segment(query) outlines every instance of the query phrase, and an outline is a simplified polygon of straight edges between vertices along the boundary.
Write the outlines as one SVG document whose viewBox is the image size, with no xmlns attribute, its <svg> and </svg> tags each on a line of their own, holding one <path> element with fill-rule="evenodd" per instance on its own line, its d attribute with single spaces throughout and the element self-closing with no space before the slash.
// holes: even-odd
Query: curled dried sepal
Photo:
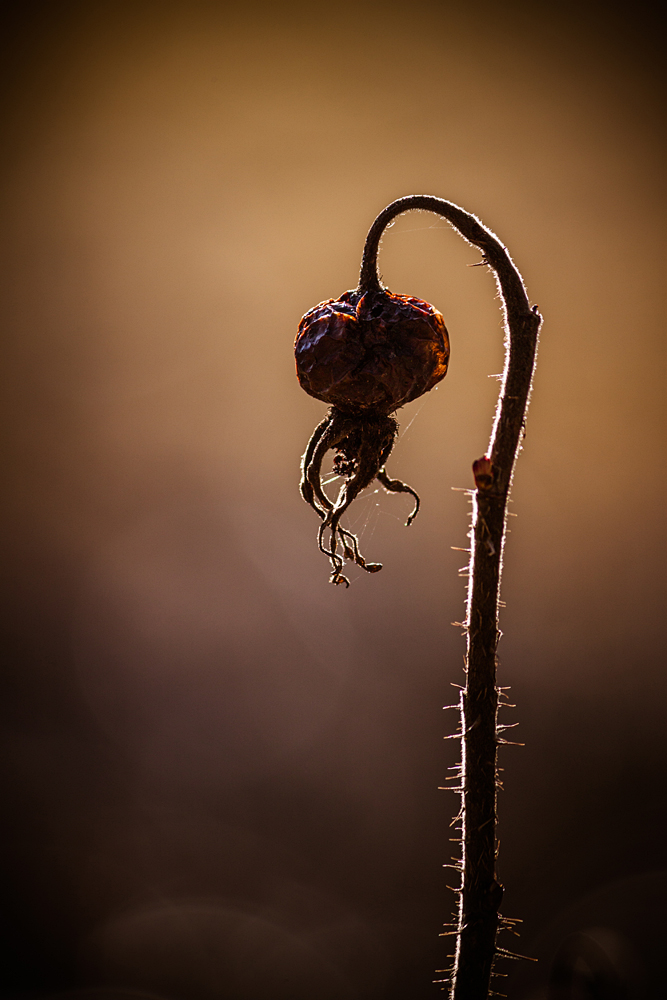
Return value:
<svg viewBox="0 0 667 1000">
<path fill-rule="evenodd" d="M 360 492 L 376 478 L 388 492 L 407 492 L 415 498 L 415 507 L 407 523 L 411 523 L 419 510 L 419 497 L 410 487 L 387 476 L 384 465 L 391 452 L 398 429 L 397 421 L 392 417 L 368 413 L 363 419 L 332 407 L 323 421 L 316 427 L 303 457 L 302 466 L 301 493 L 304 499 L 316 512 L 322 521 L 318 537 L 320 550 L 329 557 L 333 570 L 330 582 L 349 586 L 349 582 L 342 572 L 344 558 L 370 573 L 378 572 L 383 566 L 379 563 L 368 563 L 361 554 L 356 536 L 340 524 L 340 519 Z M 337 499 L 334 503 L 326 494 L 322 485 L 321 470 L 324 457 L 331 450 L 335 452 L 334 469 L 344 480 Z"/>
</svg>

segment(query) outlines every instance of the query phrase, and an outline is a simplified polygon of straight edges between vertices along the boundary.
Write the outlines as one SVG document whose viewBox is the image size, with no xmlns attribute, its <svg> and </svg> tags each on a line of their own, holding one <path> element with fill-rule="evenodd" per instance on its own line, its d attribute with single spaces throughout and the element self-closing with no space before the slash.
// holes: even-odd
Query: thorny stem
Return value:
<svg viewBox="0 0 667 1000">
<path fill-rule="evenodd" d="M 487 455 L 473 464 L 476 486 L 472 494 L 473 508 L 466 629 L 467 635 L 466 684 L 460 696 L 462 754 L 461 771 L 461 806 L 462 871 L 454 963 L 449 982 L 451 1000 L 487 1000 L 495 953 L 507 953 L 495 945 L 500 919 L 498 911 L 504 890 L 495 879 L 496 829 L 497 746 L 502 743 L 497 724 L 499 692 L 496 682 L 499 595 L 509 493 L 522 436 L 529 398 L 541 318 L 536 306 L 530 307 L 523 281 L 503 244 L 480 221 L 460 207 L 437 197 L 416 195 L 401 198 L 384 209 L 370 229 L 364 250 L 359 285 L 361 291 L 382 289 L 377 270 L 377 252 L 384 229 L 398 215 L 412 209 L 430 211 L 446 219 L 469 242 L 481 250 L 484 262 L 494 270 L 503 308 L 505 331 L 505 367 Z"/>
</svg>

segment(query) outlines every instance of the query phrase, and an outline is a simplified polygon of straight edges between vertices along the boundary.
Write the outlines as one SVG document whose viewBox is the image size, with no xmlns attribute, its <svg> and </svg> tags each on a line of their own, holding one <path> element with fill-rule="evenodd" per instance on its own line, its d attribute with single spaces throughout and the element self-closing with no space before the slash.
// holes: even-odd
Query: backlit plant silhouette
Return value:
<svg viewBox="0 0 667 1000">
<path fill-rule="evenodd" d="M 298 378 L 305 391 L 332 406 L 315 430 L 303 458 L 301 494 L 320 517 L 319 547 L 332 563 L 332 583 L 350 585 L 342 572 L 344 559 L 374 573 L 382 564 L 365 562 L 356 537 L 339 523 L 352 502 L 375 478 L 390 492 L 408 492 L 416 499 L 409 525 L 419 510 L 419 497 L 409 486 L 388 477 L 385 467 L 399 427 L 392 413 L 429 390 L 446 375 L 450 345 L 442 314 L 421 300 L 391 293 L 380 282 L 377 267 L 378 247 L 385 228 L 398 215 L 409 210 L 428 210 L 446 219 L 466 240 L 482 252 L 482 261 L 495 272 L 505 324 L 505 367 L 488 452 L 473 463 L 474 481 L 467 614 L 464 626 L 467 635 L 466 680 L 459 702 L 462 752 L 459 778 L 461 847 L 458 919 L 445 933 L 456 940 L 452 966 L 441 981 L 453 1000 L 487 1000 L 495 956 L 513 957 L 513 953 L 497 944 L 498 931 L 516 923 L 498 914 L 504 890 L 495 878 L 496 840 L 497 747 L 503 740 L 497 718 L 501 694 L 496 678 L 499 596 L 509 493 L 525 424 L 541 318 L 536 307 L 529 304 L 522 278 L 501 241 L 472 214 L 438 197 L 417 195 L 398 199 L 382 211 L 371 227 L 365 245 L 358 288 L 310 309 L 301 321 L 295 347 Z M 336 502 L 327 497 L 320 478 L 323 459 L 329 450 L 334 450 L 334 472 L 344 480 Z"/>
</svg>

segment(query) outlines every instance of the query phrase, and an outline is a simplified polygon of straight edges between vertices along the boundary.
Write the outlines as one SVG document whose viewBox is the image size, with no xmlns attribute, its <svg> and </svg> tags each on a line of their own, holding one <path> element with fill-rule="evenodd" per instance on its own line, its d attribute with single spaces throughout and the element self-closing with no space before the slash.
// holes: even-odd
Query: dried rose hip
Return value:
<svg viewBox="0 0 667 1000">
<path fill-rule="evenodd" d="M 433 388 L 446 375 L 449 356 L 449 340 L 442 315 L 429 304 L 417 298 L 394 294 L 384 290 L 361 291 L 354 290 L 315 306 L 301 320 L 295 344 L 297 376 L 303 389 L 311 395 L 334 406 L 342 412 L 359 414 L 370 413 L 387 415 Z"/>
<path fill-rule="evenodd" d="M 419 496 L 407 484 L 389 478 L 384 467 L 393 447 L 399 425 L 391 413 L 434 387 L 446 375 L 449 357 L 449 340 L 442 315 L 428 303 L 416 298 L 391 293 L 376 282 L 317 305 L 302 318 L 295 344 L 297 378 L 307 393 L 330 404 L 330 411 L 314 431 L 303 458 L 301 494 L 323 520 L 319 533 L 319 547 L 329 558 L 333 568 L 332 583 L 350 585 L 342 571 L 344 558 L 373 573 L 382 568 L 380 563 L 367 563 L 360 553 L 356 536 L 341 526 L 340 519 L 357 495 L 376 478 L 388 492 L 409 492 L 416 504 L 406 524 L 411 524 L 419 509 Z M 324 491 L 321 475 L 322 461 L 330 449 L 334 451 L 333 472 L 344 480 L 335 504 Z M 329 547 L 325 543 L 325 532 L 329 531 Z"/>
</svg>

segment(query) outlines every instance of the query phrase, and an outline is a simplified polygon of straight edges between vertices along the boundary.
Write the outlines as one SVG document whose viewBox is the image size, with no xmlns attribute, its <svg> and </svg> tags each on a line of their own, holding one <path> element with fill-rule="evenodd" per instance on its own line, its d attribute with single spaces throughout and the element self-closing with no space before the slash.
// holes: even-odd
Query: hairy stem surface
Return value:
<svg viewBox="0 0 667 1000">
<path fill-rule="evenodd" d="M 496 820 L 497 748 L 500 742 L 497 723 L 499 692 L 496 681 L 499 595 L 509 493 L 529 399 L 541 318 L 536 307 L 530 307 L 523 281 L 503 244 L 476 217 L 450 202 L 431 196 L 414 195 L 397 200 L 384 209 L 370 229 L 364 250 L 359 287 L 364 291 L 382 288 L 377 269 L 377 253 L 384 229 L 398 215 L 411 209 L 430 211 L 446 219 L 469 242 L 481 250 L 484 261 L 495 273 L 505 319 L 505 362 L 502 383 L 487 455 L 473 463 L 475 482 L 466 629 L 467 633 L 466 684 L 460 699 L 462 754 L 461 796 L 462 870 L 455 957 L 450 982 L 450 1000 L 487 1000 L 496 945 L 502 888 L 496 880 Z"/>
</svg>

